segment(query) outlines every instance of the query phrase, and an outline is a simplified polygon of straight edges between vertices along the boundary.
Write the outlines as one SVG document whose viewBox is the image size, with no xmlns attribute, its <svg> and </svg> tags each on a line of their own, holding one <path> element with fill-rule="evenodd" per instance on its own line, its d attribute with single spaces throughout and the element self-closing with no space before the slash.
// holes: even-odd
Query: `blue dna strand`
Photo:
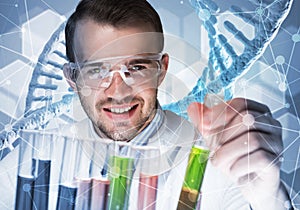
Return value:
<svg viewBox="0 0 300 210">
<path fill-rule="evenodd" d="M 219 7 L 216 3 L 211 0 L 190 0 L 191 5 L 194 7 L 199 17 L 203 21 L 203 25 L 208 34 L 210 49 L 208 63 L 201 76 L 194 87 L 187 96 L 177 102 L 165 105 L 162 109 L 167 109 L 187 118 L 186 108 L 192 102 L 203 102 L 207 93 L 217 94 L 224 90 L 224 99 L 227 100 L 232 97 L 231 87 L 236 79 L 247 71 L 254 62 L 259 58 L 266 48 L 269 42 L 275 37 L 279 30 L 280 26 L 288 14 L 292 4 L 292 0 L 277 0 L 273 1 L 265 0 L 249 0 L 257 9 L 255 15 L 247 13 L 243 13 L 241 8 L 234 6 L 231 7 L 231 11 L 237 17 L 254 26 L 255 30 L 255 36 L 252 40 L 248 40 L 244 34 L 230 21 L 225 21 L 224 26 L 234 37 L 242 42 L 245 47 L 243 52 L 239 55 L 235 52 L 234 48 L 230 45 L 226 37 L 218 32 L 217 26 L 218 22 L 217 18 Z M 66 60 L 65 52 L 61 52 L 56 48 L 58 44 L 64 44 L 63 34 L 65 23 L 63 23 L 53 34 L 45 46 L 41 54 L 35 67 L 29 87 L 24 117 L 18 120 L 14 123 L 9 131 L 5 130 L 0 133 L 0 160 L 11 150 L 18 144 L 17 140 L 19 131 L 26 129 L 37 129 L 47 125 L 50 120 L 65 113 L 70 109 L 74 94 L 67 91 L 58 102 L 53 102 L 52 95 L 57 88 L 53 81 L 62 79 L 62 63 L 50 58 L 54 54 L 65 60 Z M 59 69 L 59 72 L 47 70 L 46 66 L 50 66 L 54 69 Z M 43 102 L 43 106 L 38 107 L 34 104 Z M 38 97 L 37 93 L 39 90 L 43 90 Z M 41 78 L 44 78 L 45 82 L 40 82 Z"/>
<path fill-rule="evenodd" d="M 49 40 L 44 47 L 39 57 L 34 69 L 29 86 L 28 93 L 26 99 L 25 111 L 24 115 L 25 117 L 29 116 L 31 112 L 35 111 L 36 103 L 45 102 L 41 104 L 47 105 L 50 104 L 52 100 L 52 96 L 51 91 L 57 90 L 57 85 L 53 84 L 52 79 L 57 80 L 62 80 L 63 78 L 60 72 L 55 72 L 55 68 L 61 70 L 63 64 L 57 62 L 49 59 L 51 54 L 55 54 L 65 60 L 67 59 L 64 53 L 57 50 L 57 45 L 62 44 L 64 45 L 64 41 L 62 37 L 65 26 L 65 22 L 59 26 L 57 30 L 53 33 Z M 50 64 L 50 69 L 46 66 Z M 39 94 L 39 89 L 42 90 Z"/>
<path fill-rule="evenodd" d="M 65 22 L 63 22 L 53 34 L 45 45 L 34 68 L 30 83 L 29 84 L 28 93 L 26 99 L 24 116 L 20 119 L 17 120 L 11 125 L 9 130 L 5 130 L 0 133 L 0 160 L 4 158 L 8 153 L 18 145 L 18 133 L 22 130 L 28 129 L 29 130 L 38 129 L 46 126 L 49 121 L 69 111 L 74 95 L 68 89 L 64 91 L 64 94 L 59 101 L 53 101 L 53 91 L 58 90 L 58 85 L 53 81 L 63 80 L 62 64 L 56 60 L 67 60 L 63 46 L 63 52 L 59 50 L 59 45 L 65 46 L 64 39 L 64 34 Z"/>
<path fill-rule="evenodd" d="M 293 0 L 277 0 L 273 1 L 265 0 L 248 0 L 256 8 L 255 13 L 244 13 L 240 7 L 231 5 L 230 10 L 235 16 L 254 26 L 255 30 L 254 38 L 250 40 L 231 22 L 227 20 L 224 23 L 225 29 L 244 45 L 244 50 L 239 56 L 224 35 L 218 32 L 218 22 L 217 17 L 219 9 L 218 5 L 211 0 L 189 0 L 202 22 L 205 29 L 208 35 L 210 49 L 207 66 L 204 70 L 195 87 L 182 100 L 163 106 L 163 109 L 170 110 L 186 118 L 187 118 L 186 109 L 191 102 L 204 102 L 204 98 L 207 93 L 218 94 L 223 91 L 223 95 L 225 101 L 232 98 L 232 93 L 231 89 L 236 79 L 246 73 L 257 59 L 262 55 L 268 45 L 274 38 L 278 32 L 281 25 L 289 13 Z"/>
</svg>

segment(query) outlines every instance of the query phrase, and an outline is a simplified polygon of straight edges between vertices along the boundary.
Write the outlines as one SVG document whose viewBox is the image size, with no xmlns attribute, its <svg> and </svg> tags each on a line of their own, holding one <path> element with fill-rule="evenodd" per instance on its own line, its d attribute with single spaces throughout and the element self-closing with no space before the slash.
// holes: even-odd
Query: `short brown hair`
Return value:
<svg viewBox="0 0 300 210">
<path fill-rule="evenodd" d="M 74 35 L 76 27 L 76 23 L 80 20 L 86 19 L 90 19 L 100 24 L 110 25 L 117 28 L 132 26 L 134 26 L 138 23 L 146 23 L 150 24 L 153 28 L 153 32 L 157 32 L 162 34 L 162 37 L 160 45 L 161 51 L 164 44 L 163 35 L 163 31 L 161 22 L 160 18 L 158 14 L 150 4 L 145 0 L 81 0 L 77 6 L 75 11 L 70 17 L 67 22 L 65 30 L 66 48 L 66 54 L 69 60 L 70 61 L 75 62 L 75 57 L 73 47 L 73 43 Z"/>
</svg>

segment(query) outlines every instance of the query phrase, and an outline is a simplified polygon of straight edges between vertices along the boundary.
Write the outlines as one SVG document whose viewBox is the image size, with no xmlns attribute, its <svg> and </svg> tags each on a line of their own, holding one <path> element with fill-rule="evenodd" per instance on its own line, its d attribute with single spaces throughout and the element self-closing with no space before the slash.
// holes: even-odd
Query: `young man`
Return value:
<svg viewBox="0 0 300 210">
<path fill-rule="evenodd" d="M 253 101 L 239 98 L 211 108 L 206 107 L 202 104 L 194 103 L 189 106 L 188 112 L 193 125 L 173 113 L 166 111 L 162 111 L 157 100 L 157 89 L 164 79 L 167 72 L 169 60 L 168 54 L 162 52 L 164 45 L 162 25 L 159 16 L 146 0 L 81 0 L 75 11 L 69 19 L 66 28 L 66 39 L 67 55 L 70 62 L 64 66 L 64 73 L 70 85 L 78 95 L 81 103 L 91 123 L 82 122 L 78 135 L 112 139 L 116 141 L 124 141 L 136 145 L 148 145 L 171 144 L 175 146 L 170 154 L 176 150 L 179 154 L 174 158 L 172 168 L 164 182 L 160 184 L 161 193 L 158 197 L 158 209 L 176 209 L 178 199 L 184 174 L 188 152 L 194 139 L 194 126 L 206 137 L 212 133 L 217 133 L 216 140 L 206 142 L 214 155 L 208 165 L 203 186 L 202 209 L 273 209 L 285 209 L 288 199 L 287 192 L 280 180 L 280 166 L 278 158 L 282 151 L 282 144 L 280 124 L 272 118 L 268 108 Z"/>
</svg>

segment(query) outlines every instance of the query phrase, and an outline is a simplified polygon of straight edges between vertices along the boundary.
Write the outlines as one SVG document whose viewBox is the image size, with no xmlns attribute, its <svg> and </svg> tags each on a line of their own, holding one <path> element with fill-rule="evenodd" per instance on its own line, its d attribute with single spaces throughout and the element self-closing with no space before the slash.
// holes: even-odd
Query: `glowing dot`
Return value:
<svg viewBox="0 0 300 210">
<path fill-rule="evenodd" d="M 32 55 L 32 57 L 30 59 L 32 63 L 37 63 L 38 59 L 39 58 L 35 55 Z"/>
<path fill-rule="evenodd" d="M 66 19 L 66 17 L 64 16 L 60 16 L 60 19 L 63 21 L 67 20 Z"/>
<path fill-rule="evenodd" d="M 282 82 L 281 84 L 280 82 L 278 89 L 279 87 L 279 90 L 283 92 L 287 90 L 287 86 L 286 83 Z"/>
<path fill-rule="evenodd" d="M 292 40 L 296 43 L 296 42 L 300 42 L 300 34 L 295 34 L 292 36 Z"/>
<path fill-rule="evenodd" d="M 281 156 L 279 159 L 279 162 L 283 162 L 284 160 L 283 156 L 282 158 Z"/>
<path fill-rule="evenodd" d="M 205 9 L 200 9 L 198 13 L 198 15 L 201 20 L 205 21 L 209 20 L 209 19 L 211 16 L 211 14 L 209 10 Z"/>
<path fill-rule="evenodd" d="M 90 96 L 92 92 L 91 88 L 86 86 L 82 88 L 81 91 L 80 91 L 83 96 Z"/>
<path fill-rule="evenodd" d="M 245 142 L 243 143 L 246 145 L 249 143 Z"/>
<path fill-rule="evenodd" d="M 252 126 L 254 124 L 255 120 L 253 116 L 254 115 L 249 114 L 245 114 L 247 115 L 243 116 L 243 124 L 246 126 Z"/>
<path fill-rule="evenodd" d="M 286 103 L 285 106 L 285 108 L 290 108 L 290 104 L 288 103 Z"/>
<path fill-rule="evenodd" d="M 261 16 L 264 14 L 264 9 L 260 7 L 256 9 L 256 13 Z"/>
<path fill-rule="evenodd" d="M 30 184 L 24 184 L 23 186 L 23 190 L 24 192 L 28 192 L 32 189 L 31 188 Z"/>
<path fill-rule="evenodd" d="M 18 4 L 13 5 L 17 8 L 18 6 Z"/>
<path fill-rule="evenodd" d="M 247 80 L 245 79 L 241 79 L 239 83 L 240 83 L 241 87 L 246 87 L 247 85 Z"/>
<path fill-rule="evenodd" d="M 281 56 L 277 56 L 275 60 L 276 63 L 280 65 L 284 64 L 285 62 L 285 58 L 284 57 L 280 55 Z"/>
<path fill-rule="evenodd" d="M 112 178 L 118 178 L 120 174 L 121 169 L 118 167 L 115 166 L 111 168 L 111 174 L 110 174 Z"/>
<path fill-rule="evenodd" d="M 120 206 L 118 205 L 116 205 L 116 209 L 120 209 Z"/>
<path fill-rule="evenodd" d="M 183 4 L 185 2 L 181 1 L 180 0 L 180 4 Z"/>
<path fill-rule="evenodd" d="M 70 198 L 70 203 L 75 203 L 75 199 L 74 198 Z"/>
<path fill-rule="evenodd" d="M 12 84 L 11 83 L 11 80 L 6 80 L 5 84 L 8 85 Z"/>
<path fill-rule="evenodd" d="M 292 207 L 290 201 L 288 200 L 284 202 L 284 205 L 286 209 L 290 209 Z"/>
<path fill-rule="evenodd" d="M 44 151 L 39 151 L 38 153 L 39 157 L 43 157 L 45 153 Z"/>
<path fill-rule="evenodd" d="M 71 134 L 75 134 L 76 133 L 76 129 L 75 126 L 71 126 L 70 131 Z"/>
<path fill-rule="evenodd" d="M 22 33 L 25 33 L 26 31 L 27 30 L 23 27 L 21 30 Z"/>
<path fill-rule="evenodd" d="M 4 129 L 6 130 L 4 131 L 11 131 L 12 129 L 12 125 L 10 124 L 6 125 L 5 125 Z"/>
</svg>

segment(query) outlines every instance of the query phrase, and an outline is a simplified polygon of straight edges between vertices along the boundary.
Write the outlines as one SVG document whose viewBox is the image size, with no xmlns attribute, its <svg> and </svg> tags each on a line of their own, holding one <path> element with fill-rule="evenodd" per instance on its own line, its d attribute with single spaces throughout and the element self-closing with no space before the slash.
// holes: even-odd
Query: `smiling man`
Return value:
<svg viewBox="0 0 300 210">
<path fill-rule="evenodd" d="M 82 0 L 68 21 L 66 28 L 66 39 L 67 55 L 70 63 L 64 65 L 64 73 L 70 85 L 78 95 L 81 103 L 90 121 L 81 123 L 77 131 L 80 135 L 100 138 L 108 138 L 114 141 L 124 141 L 136 145 L 173 145 L 169 158 L 173 163 L 170 172 L 159 185 L 159 192 L 165 196 L 164 203 L 158 198 L 157 209 L 176 209 L 189 150 L 195 138 L 194 126 L 205 136 L 216 132 L 218 138 L 213 142 L 206 142 L 214 156 L 207 170 L 203 188 L 202 209 L 209 209 L 286 209 L 284 205 L 289 201 L 286 190 L 280 180 L 280 166 L 278 158 L 282 151 L 281 128 L 279 123 L 271 117 L 269 109 L 265 106 L 246 99 L 235 99 L 212 108 L 208 108 L 198 103 L 191 104 L 188 111 L 193 124 L 168 111 L 161 110 L 157 97 L 157 89 L 164 79 L 167 72 L 169 60 L 168 54 L 163 53 L 164 41 L 162 26 L 159 16 L 146 0 Z M 250 116 L 254 119 L 252 124 L 245 126 L 244 122 L 245 116 Z"/>
<path fill-rule="evenodd" d="M 83 107 L 93 123 L 97 133 L 119 141 L 129 141 L 144 129 L 149 124 L 156 114 L 157 102 L 157 87 L 162 81 L 166 73 L 168 62 L 168 54 L 162 55 L 163 41 L 162 34 L 153 33 L 157 31 L 162 33 L 161 22 L 153 22 L 150 18 L 154 17 L 158 18 L 156 13 L 144 14 L 139 9 L 133 14 L 122 11 L 125 16 L 123 20 L 113 14 L 105 14 L 112 11 L 105 11 L 104 17 L 98 16 L 103 11 L 95 11 L 99 9 L 105 10 L 105 7 L 100 7 L 101 3 L 95 2 L 89 2 L 96 5 L 91 11 L 85 11 L 77 16 L 73 15 L 70 19 L 66 29 L 67 43 L 67 53 L 75 68 L 69 65 L 65 65 L 65 73 L 71 86 L 78 94 Z M 143 4 L 136 2 L 134 6 L 142 8 Z M 73 70 L 77 71 L 77 78 L 71 75 Z M 118 6 L 126 5 L 126 3 L 119 2 Z M 105 15 L 111 16 L 106 19 Z M 109 72 L 111 69 L 118 70 Z M 140 16 L 144 18 L 136 18 Z"/>
</svg>

